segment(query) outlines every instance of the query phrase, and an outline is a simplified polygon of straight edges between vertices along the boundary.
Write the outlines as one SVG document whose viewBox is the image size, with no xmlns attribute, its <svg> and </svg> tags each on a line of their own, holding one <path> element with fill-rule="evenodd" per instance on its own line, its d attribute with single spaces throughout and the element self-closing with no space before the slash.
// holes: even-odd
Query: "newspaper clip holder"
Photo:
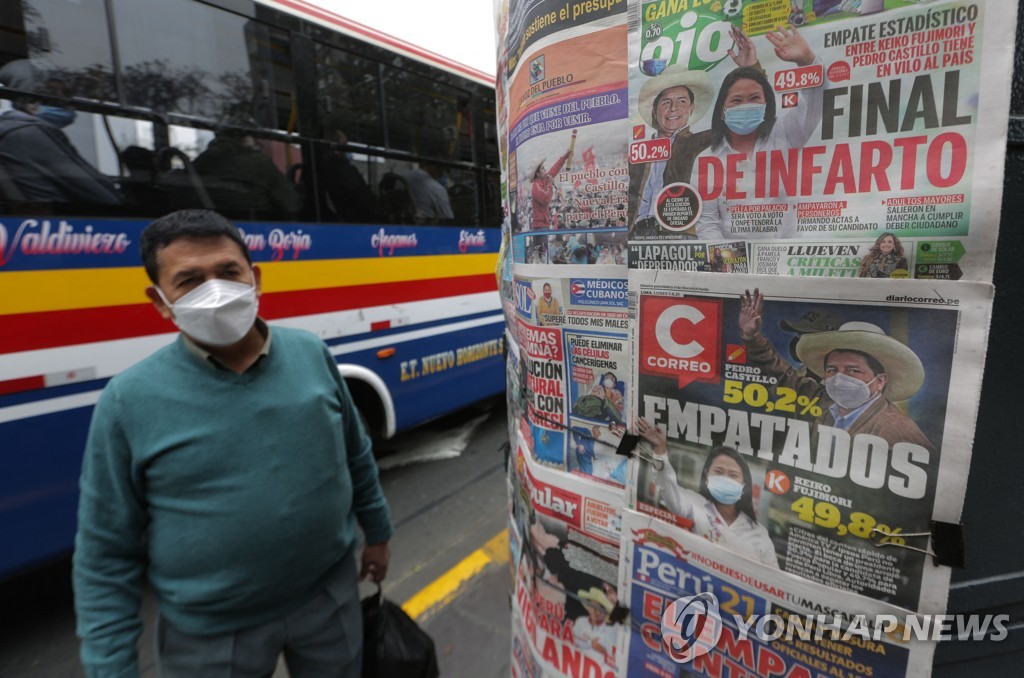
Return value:
<svg viewBox="0 0 1024 678">
<path fill-rule="evenodd" d="M 963 524 L 934 521 L 930 522 L 930 530 L 926 532 L 910 533 L 890 532 L 876 528 L 872 528 L 870 541 L 877 548 L 890 546 L 919 552 L 932 556 L 934 565 L 942 565 L 962 569 L 966 567 L 964 536 Z M 928 544 L 932 549 L 909 546 L 904 542 L 908 538 L 921 538 L 928 537 Z M 886 537 L 886 541 L 878 542 L 874 541 L 875 534 Z"/>
<path fill-rule="evenodd" d="M 625 433 L 616 450 L 616 455 L 631 457 L 635 457 L 643 461 L 653 464 L 658 471 L 662 470 L 665 460 L 653 457 L 649 454 L 644 454 L 642 450 L 636 449 L 641 437 L 634 434 Z"/>
</svg>

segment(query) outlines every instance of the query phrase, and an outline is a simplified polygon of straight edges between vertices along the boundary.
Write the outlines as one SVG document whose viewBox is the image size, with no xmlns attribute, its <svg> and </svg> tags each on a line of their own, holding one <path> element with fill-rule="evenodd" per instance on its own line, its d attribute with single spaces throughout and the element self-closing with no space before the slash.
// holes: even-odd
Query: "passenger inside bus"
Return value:
<svg viewBox="0 0 1024 678">
<path fill-rule="evenodd" d="M 252 134 L 239 130 L 220 131 L 206 149 L 193 162 L 193 168 L 200 178 L 216 210 L 231 215 L 249 215 L 259 218 L 283 217 L 297 213 L 302 204 L 301 196 L 276 166 L 272 159 L 262 153 Z"/>
<path fill-rule="evenodd" d="M 347 152 L 341 147 L 348 143 L 348 137 L 342 130 L 336 129 L 329 132 L 327 136 L 341 146 L 325 147 L 319 151 L 317 157 L 317 176 L 323 202 L 326 219 L 346 223 L 377 223 L 381 221 L 381 211 L 369 186 L 357 167 L 352 163 Z"/>
<path fill-rule="evenodd" d="M 87 162 L 60 129 L 72 123 L 76 115 L 73 109 L 44 102 L 43 97 L 61 96 L 64 90 L 63 80 L 57 72 L 25 59 L 8 62 L 0 71 L 0 84 L 20 92 L 12 99 L 13 109 L 0 114 L 0 195 L 8 204 L 73 203 L 119 205 L 123 200 L 114 183 Z"/>
</svg>

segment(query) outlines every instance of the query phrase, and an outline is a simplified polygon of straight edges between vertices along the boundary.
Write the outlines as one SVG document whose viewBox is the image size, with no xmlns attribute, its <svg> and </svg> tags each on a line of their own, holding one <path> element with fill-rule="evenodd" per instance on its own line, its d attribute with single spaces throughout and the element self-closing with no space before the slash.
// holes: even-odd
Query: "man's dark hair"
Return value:
<svg viewBox="0 0 1024 678">
<path fill-rule="evenodd" d="M 159 251 L 177 240 L 184 238 L 208 238 L 227 237 L 238 245 L 250 266 L 253 262 L 250 253 L 242 238 L 238 228 L 223 216 L 213 211 L 200 209 L 190 209 L 173 212 L 154 221 L 145 228 L 140 238 L 140 248 L 142 260 L 148 276 L 155 285 L 158 281 L 158 273 L 157 256 Z"/>
<path fill-rule="evenodd" d="M 823 368 L 825 368 L 831 355 L 836 352 L 842 352 L 856 354 L 863 357 L 866 361 L 869 368 L 875 376 L 887 373 L 884 367 L 879 361 L 869 354 L 865 352 L 853 349 L 839 348 L 831 350 L 825 355 Z"/>
</svg>

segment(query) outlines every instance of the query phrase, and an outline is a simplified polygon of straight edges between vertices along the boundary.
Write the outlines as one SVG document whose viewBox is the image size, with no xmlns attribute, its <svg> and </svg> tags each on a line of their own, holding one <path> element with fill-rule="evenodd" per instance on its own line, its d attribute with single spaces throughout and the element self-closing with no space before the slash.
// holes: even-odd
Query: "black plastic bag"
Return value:
<svg viewBox="0 0 1024 678">
<path fill-rule="evenodd" d="M 364 629 L 363 663 L 362 678 L 438 678 L 439 673 L 433 640 L 397 605 L 383 598 L 379 585 L 377 593 L 361 600 Z"/>
</svg>

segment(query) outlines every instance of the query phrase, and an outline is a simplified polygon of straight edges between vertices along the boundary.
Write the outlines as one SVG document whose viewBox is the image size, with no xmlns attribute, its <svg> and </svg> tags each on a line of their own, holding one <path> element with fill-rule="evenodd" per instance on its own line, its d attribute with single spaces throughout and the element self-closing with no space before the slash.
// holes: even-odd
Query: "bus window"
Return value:
<svg viewBox="0 0 1024 678">
<path fill-rule="evenodd" d="M 39 67 L 59 73 L 64 84 L 63 96 L 109 101 L 115 100 L 112 60 L 104 0 L 80 0 L 74 3 L 63 0 L 24 0 L 6 3 L 0 19 L 0 30 L 4 35 L 5 46 L 0 54 L 0 64 L 13 59 L 28 58 Z"/>
<path fill-rule="evenodd" d="M 384 147 L 384 140 L 381 113 L 378 63 L 316 42 L 317 84 L 319 114 L 322 127 L 321 136 L 331 142 L 343 143 L 347 141 L 363 145 Z M 338 134 L 343 135 L 344 140 L 339 139 Z"/>
<path fill-rule="evenodd" d="M 341 145 L 346 141 L 344 135 L 339 132 L 335 138 L 338 144 L 317 144 L 314 149 L 320 221 L 328 223 L 381 223 L 384 219 L 384 212 L 378 198 L 378 179 L 371 178 L 381 173 L 375 171 L 383 159 L 363 154 L 356 154 Z"/>
<path fill-rule="evenodd" d="M 302 180 L 302 146 L 263 137 L 248 130 L 229 128 L 213 133 L 208 130 L 172 125 L 168 128 L 171 147 L 161 155 L 165 171 L 161 181 L 169 196 L 170 208 L 178 209 L 203 207 L 216 210 L 233 219 L 276 219 L 294 217 L 303 205 L 302 190 L 297 184 Z"/>
<path fill-rule="evenodd" d="M 447 160 L 473 161 L 471 123 L 468 93 L 399 68 L 386 68 L 384 74 L 385 110 L 387 114 L 388 147 L 422 156 Z"/>
<path fill-rule="evenodd" d="M 125 102 L 161 113 L 175 113 L 201 118 L 222 125 L 269 128 L 297 132 L 297 116 L 294 105 L 294 84 L 288 32 L 190 0 L 115 0 L 112 4 L 115 17 Z"/>
<path fill-rule="evenodd" d="M 486 97 L 482 103 L 483 131 L 484 143 L 482 144 L 483 152 L 482 163 L 487 167 L 498 169 L 500 165 L 498 149 L 498 131 L 496 119 L 495 103 L 493 97 Z"/>
</svg>

